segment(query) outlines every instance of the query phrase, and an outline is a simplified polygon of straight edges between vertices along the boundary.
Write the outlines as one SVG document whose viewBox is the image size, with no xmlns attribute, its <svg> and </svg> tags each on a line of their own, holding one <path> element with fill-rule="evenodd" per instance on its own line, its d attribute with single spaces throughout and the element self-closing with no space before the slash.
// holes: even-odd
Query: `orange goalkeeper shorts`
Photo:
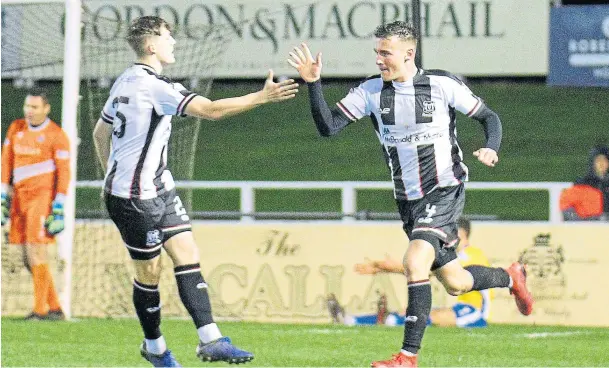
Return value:
<svg viewBox="0 0 609 368">
<path fill-rule="evenodd" d="M 31 244 L 36 245 L 55 243 L 54 237 L 48 234 L 44 226 L 45 220 L 51 212 L 51 208 L 53 193 L 45 191 L 41 193 L 21 192 L 14 193 L 12 200 L 10 212 L 10 223 L 9 244 Z"/>
</svg>

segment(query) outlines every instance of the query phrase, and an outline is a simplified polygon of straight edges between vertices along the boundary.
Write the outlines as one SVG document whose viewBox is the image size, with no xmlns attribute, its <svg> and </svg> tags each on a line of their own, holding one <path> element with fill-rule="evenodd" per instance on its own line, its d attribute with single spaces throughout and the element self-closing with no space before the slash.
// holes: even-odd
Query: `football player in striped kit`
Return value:
<svg viewBox="0 0 609 368">
<path fill-rule="evenodd" d="M 497 164 L 502 132 L 499 117 L 458 78 L 448 72 L 440 70 L 424 70 L 415 64 L 417 36 L 413 27 L 405 22 L 397 21 L 376 28 L 374 50 L 380 74 L 367 78 L 330 109 L 324 98 L 321 81 L 322 58 L 320 52 L 314 58 L 306 43 L 294 48 L 287 62 L 296 69 L 308 86 L 312 116 L 321 136 L 335 135 L 350 124 L 366 116 L 370 116 L 389 168 L 394 186 L 394 194 L 406 234 L 410 242 L 403 261 L 408 284 L 408 301 L 402 349 L 390 359 L 371 363 L 373 367 L 416 366 L 418 353 L 431 307 L 430 271 L 434 272 L 450 294 L 459 295 L 470 291 L 500 287 L 509 288 L 514 295 L 520 312 L 526 315 L 531 314 L 533 301 L 526 287 L 526 274 L 523 266 L 516 262 L 506 269 L 481 266 L 462 267 L 458 261 L 455 249 L 458 241 L 457 220 L 461 215 L 464 205 L 464 183 L 468 176 L 468 170 L 463 161 L 463 155 L 456 138 L 456 110 L 482 123 L 486 138 L 486 145 L 473 153 L 485 166 L 493 167 Z"/>
<path fill-rule="evenodd" d="M 235 347 L 229 338 L 223 336 L 213 319 L 206 283 L 201 273 L 199 251 L 191 230 L 190 219 L 175 189 L 175 184 L 167 165 L 167 150 L 171 129 L 172 116 L 193 116 L 209 120 L 216 120 L 250 110 L 263 104 L 288 100 L 295 96 L 298 86 L 292 79 L 275 84 L 271 70 L 262 89 L 257 92 L 242 96 L 212 101 L 191 91 L 162 75 L 163 65 L 175 63 L 174 48 L 175 42 L 169 24 L 160 17 L 144 16 L 133 21 L 128 30 L 127 40 L 137 55 L 137 62 L 125 70 L 116 80 L 94 130 L 94 139 L 100 162 L 106 170 L 104 192 L 106 205 L 111 218 L 118 228 L 135 266 L 135 277 L 133 285 L 133 301 L 145 338 L 141 346 L 141 355 L 155 366 L 180 366 L 166 344 L 160 329 L 161 305 L 158 285 L 161 272 L 160 254 L 163 247 L 172 260 L 180 298 L 193 320 L 199 337 L 199 343 L 196 349 L 197 356 L 204 361 L 226 361 L 230 363 L 243 363 L 253 359 L 253 354 Z"/>
</svg>

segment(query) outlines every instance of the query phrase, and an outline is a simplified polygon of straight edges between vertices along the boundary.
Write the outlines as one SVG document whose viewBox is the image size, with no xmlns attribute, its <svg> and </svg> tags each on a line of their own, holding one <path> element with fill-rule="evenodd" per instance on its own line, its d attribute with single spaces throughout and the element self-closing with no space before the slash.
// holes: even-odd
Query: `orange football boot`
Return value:
<svg viewBox="0 0 609 368">
<path fill-rule="evenodd" d="M 400 353 L 392 355 L 392 358 L 388 360 L 372 362 L 371 367 L 381 368 L 384 367 L 417 367 L 417 355 L 412 356 L 408 356 L 400 352 Z"/>
<path fill-rule="evenodd" d="M 514 295 L 516 304 L 519 310 L 523 315 L 527 316 L 532 313 L 534 300 L 526 285 L 526 271 L 524 266 L 520 262 L 515 262 L 509 267 L 505 269 L 512 279 L 512 286 L 510 289 L 510 293 Z"/>
</svg>

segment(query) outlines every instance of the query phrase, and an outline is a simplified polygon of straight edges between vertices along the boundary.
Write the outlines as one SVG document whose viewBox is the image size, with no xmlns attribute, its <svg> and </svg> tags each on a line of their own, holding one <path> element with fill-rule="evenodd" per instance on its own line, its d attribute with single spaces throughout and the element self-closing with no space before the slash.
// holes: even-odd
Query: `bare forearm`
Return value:
<svg viewBox="0 0 609 368">
<path fill-rule="evenodd" d="M 110 153 L 110 141 L 109 139 L 105 140 L 100 140 L 96 139 L 95 142 L 96 151 L 99 162 L 104 172 L 107 170 L 107 163 Z"/>
<path fill-rule="evenodd" d="M 98 122 L 94 130 L 94 143 L 96 151 L 97 156 L 101 166 L 105 173 L 107 169 L 107 165 L 108 159 L 110 155 L 112 127 L 102 121 L 98 121 Z"/>
<path fill-rule="evenodd" d="M 264 103 L 262 96 L 262 92 L 258 91 L 258 92 L 248 94 L 243 96 L 221 99 L 213 101 L 210 104 L 209 110 L 213 118 L 212 120 L 217 120 L 242 113 L 243 112 L 251 110 Z"/>
<path fill-rule="evenodd" d="M 250 110 L 264 103 L 265 103 L 262 92 L 256 92 L 242 96 L 222 99 L 213 101 L 201 96 L 197 96 L 186 106 L 185 111 L 186 115 L 199 117 L 208 120 L 218 120 Z"/>
<path fill-rule="evenodd" d="M 391 265 L 385 264 L 375 264 L 376 267 L 380 272 L 395 273 L 403 274 L 405 271 L 403 265 L 399 264 L 389 264 Z"/>
</svg>

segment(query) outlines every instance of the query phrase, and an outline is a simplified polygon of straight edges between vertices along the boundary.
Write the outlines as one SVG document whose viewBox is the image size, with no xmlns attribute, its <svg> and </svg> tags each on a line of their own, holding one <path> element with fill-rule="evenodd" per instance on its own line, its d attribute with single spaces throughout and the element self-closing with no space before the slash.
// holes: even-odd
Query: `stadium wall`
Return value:
<svg viewBox="0 0 609 368">
<path fill-rule="evenodd" d="M 264 223 L 248 225 L 198 222 L 193 228 L 200 247 L 203 271 L 211 296 L 214 313 L 220 319 L 290 323 L 329 323 L 330 319 L 324 299 L 330 293 L 334 293 L 350 315 L 375 313 L 377 300 L 376 289 L 387 293 L 389 310 L 403 313 L 407 297 L 404 277 L 400 275 L 379 274 L 375 276 L 356 275 L 353 266 L 367 258 L 377 259 L 389 256 L 400 259 L 408 242 L 398 222 L 357 224 L 315 223 Z M 491 310 L 491 323 L 584 326 L 609 326 L 609 316 L 604 307 L 609 304 L 609 253 L 605 251 L 609 237 L 609 226 L 602 224 L 564 224 L 557 226 L 541 223 L 496 223 L 474 222 L 471 240 L 473 244 L 483 249 L 494 266 L 506 266 L 518 259 L 528 264 L 528 281 L 536 302 L 533 314 L 528 317 L 520 316 L 507 289 L 496 290 Z M 131 317 L 135 315 L 131 301 L 131 264 L 113 224 L 101 221 L 78 225 L 75 239 L 73 277 L 73 314 L 78 317 Z M 161 282 L 163 316 L 188 317 L 178 298 L 169 258 L 163 253 L 164 270 Z M 11 283 L 10 265 L 4 264 L 2 268 L 3 297 L 3 313 L 20 311 L 10 305 L 27 304 L 32 293 L 13 289 L 17 283 Z M 448 305 L 452 300 L 435 280 L 433 306 Z M 90 240 L 100 233 L 106 234 L 92 245 Z M 25 275 L 28 271 L 16 269 Z"/>
</svg>

